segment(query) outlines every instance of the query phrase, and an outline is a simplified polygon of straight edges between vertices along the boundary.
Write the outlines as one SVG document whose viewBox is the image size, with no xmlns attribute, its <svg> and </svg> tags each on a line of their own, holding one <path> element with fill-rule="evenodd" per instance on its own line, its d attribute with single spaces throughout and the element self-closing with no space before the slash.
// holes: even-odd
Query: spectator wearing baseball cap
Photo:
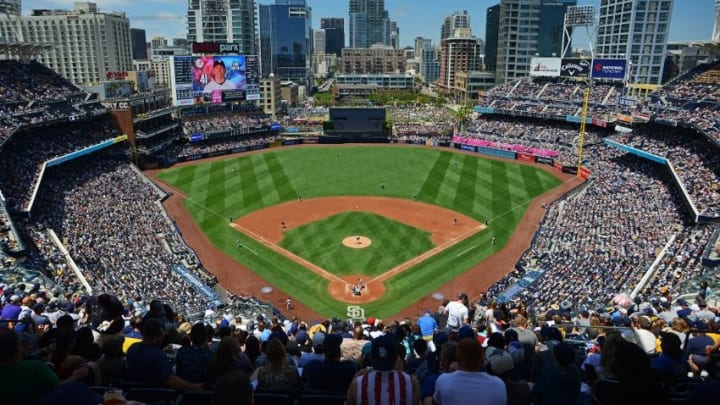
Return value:
<svg viewBox="0 0 720 405">
<path fill-rule="evenodd" d="M 413 405 L 418 403 L 420 392 L 419 384 L 416 378 L 402 371 L 397 371 L 396 367 L 399 359 L 396 351 L 397 339 L 393 334 L 387 334 L 374 339 L 371 346 L 371 360 L 372 370 L 354 378 L 347 392 L 346 401 L 347 405 L 365 404 L 376 405 L 391 403 L 398 405 Z"/>
<path fill-rule="evenodd" d="M 325 391 L 346 393 L 355 374 L 358 370 L 356 363 L 349 361 L 341 361 L 341 345 L 343 341 L 342 337 L 336 334 L 328 334 L 324 340 L 323 346 L 325 358 L 324 361 L 315 360 L 308 363 L 303 369 L 303 373 L 302 377 L 306 390 L 315 391 Z"/>
<path fill-rule="evenodd" d="M 308 353 L 302 353 L 302 354 L 298 363 L 298 367 L 305 367 L 309 362 L 318 360 L 323 361 L 325 360 L 324 349 L 324 342 L 326 337 L 325 333 L 321 332 L 315 332 L 312 337 L 312 345 L 313 351 Z"/>
</svg>

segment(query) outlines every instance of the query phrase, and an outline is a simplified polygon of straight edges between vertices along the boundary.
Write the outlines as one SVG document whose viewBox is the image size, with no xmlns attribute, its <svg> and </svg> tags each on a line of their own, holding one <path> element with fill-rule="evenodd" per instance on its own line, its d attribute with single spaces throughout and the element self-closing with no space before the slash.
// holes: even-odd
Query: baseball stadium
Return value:
<svg viewBox="0 0 720 405">
<path fill-rule="evenodd" d="M 480 99 L 464 104 L 408 102 L 356 107 L 321 107 L 310 104 L 289 109 L 286 118 L 273 117 L 252 102 L 237 101 L 176 106 L 169 88 L 101 98 L 84 91 L 38 62 L 0 60 L 0 247 L 3 324 L 33 335 L 62 316 L 88 328 L 99 340 L 125 333 L 125 326 L 149 316 L 166 321 L 180 347 L 196 320 L 243 339 L 271 331 L 306 346 L 332 331 L 376 337 L 386 330 L 404 330 L 408 336 L 423 336 L 417 317 L 434 317 L 445 338 L 467 332 L 484 338 L 507 329 L 517 313 L 537 327 L 538 337 L 548 329 L 562 329 L 566 339 L 581 347 L 603 344 L 577 331 L 574 322 L 641 334 L 665 331 L 664 314 L 672 308 L 674 316 L 712 312 L 712 322 L 689 325 L 683 335 L 716 332 L 720 254 L 720 133 L 715 96 L 720 82 L 720 63 L 702 65 L 643 95 L 623 81 L 530 76 L 488 90 Z M 715 360 L 703 352 L 688 372 L 715 379 Z M 447 308 L 465 307 L 460 319 Z M 15 318 L 5 316 L 17 307 Z"/>
</svg>

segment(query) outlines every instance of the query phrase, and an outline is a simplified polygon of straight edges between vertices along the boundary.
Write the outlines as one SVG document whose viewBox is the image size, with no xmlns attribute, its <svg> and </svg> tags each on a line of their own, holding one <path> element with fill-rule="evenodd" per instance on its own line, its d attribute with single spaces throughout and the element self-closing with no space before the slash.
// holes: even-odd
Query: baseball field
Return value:
<svg viewBox="0 0 720 405">
<path fill-rule="evenodd" d="M 361 305 L 365 311 L 379 318 L 395 314 L 420 299 L 429 295 L 473 266 L 501 250 L 510 238 L 533 199 L 562 183 L 560 179 L 534 166 L 481 158 L 477 155 L 420 147 L 364 146 L 338 147 L 313 146 L 270 149 L 260 153 L 241 155 L 164 170 L 156 176 L 182 194 L 184 206 L 201 231 L 213 246 L 266 281 L 268 286 L 281 290 L 316 313 L 326 316 L 343 316 L 349 304 Z M 362 279 L 360 294 L 352 294 L 358 279 Z M 243 290 L 261 297 L 260 292 Z"/>
</svg>

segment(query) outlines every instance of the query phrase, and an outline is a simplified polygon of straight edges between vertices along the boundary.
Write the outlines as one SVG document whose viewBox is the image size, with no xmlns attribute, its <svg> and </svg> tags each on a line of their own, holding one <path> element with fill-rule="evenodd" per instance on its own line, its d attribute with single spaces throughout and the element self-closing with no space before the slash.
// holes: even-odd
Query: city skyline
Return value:
<svg viewBox="0 0 720 405">
<path fill-rule="evenodd" d="M 397 21 L 400 29 L 401 47 L 413 46 L 415 37 L 431 38 L 434 45 L 438 44 L 440 29 L 446 17 L 456 11 L 467 10 L 470 17 L 470 26 L 474 35 L 484 39 L 485 31 L 485 16 L 487 8 L 500 2 L 497 0 L 478 0 L 471 2 L 464 0 L 446 0 L 440 3 L 425 1 L 418 8 L 418 1 L 408 0 L 386 0 L 385 6 L 392 20 Z M 187 2 L 174 0 L 99 0 L 94 1 L 102 12 L 124 11 L 129 18 L 131 27 L 146 30 L 147 40 L 159 35 L 169 39 L 186 36 Z M 711 38 L 715 15 L 714 0 L 693 0 L 692 2 L 675 1 L 669 36 L 669 42 L 705 41 Z M 348 18 L 348 0 L 308 0 L 308 4 L 312 9 L 312 29 L 320 28 L 320 18 L 337 17 Z M 32 9 L 72 9 L 74 0 L 23 0 L 23 15 L 29 14 Z M 579 32 L 575 39 L 577 47 L 586 47 L 588 39 Z M 594 5 L 598 8 L 600 0 L 578 0 L 579 5 Z M 273 0 L 256 0 L 256 4 L 274 4 Z M 346 22 L 346 39 L 348 26 Z"/>
</svg>

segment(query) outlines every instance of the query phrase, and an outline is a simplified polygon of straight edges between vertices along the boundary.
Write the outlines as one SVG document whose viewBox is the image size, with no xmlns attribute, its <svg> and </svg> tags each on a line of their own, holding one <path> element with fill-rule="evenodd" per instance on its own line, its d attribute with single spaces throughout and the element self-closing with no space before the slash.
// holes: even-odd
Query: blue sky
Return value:
<svg viewBox="0 0 720 405">
<path fill-rule="evenodd" d="M 500 0 L 385 0 L 391 18 L 398 21 L 402 46 L 411 45 L 416 36 L 430 37 L 436 44 L 439 38 L 441 26 L 444 18 L 456 10 L 467 10 L 471 18 L 471 27 L 475 35 L 484 38 L 485 34 L 485 15 L 487 7 L 497 4 Z M 130 18 L 132 27 L 146 29 L 148 41 L 153 37 L 159 35 L 169 38 L 185 36 L 185 17 L 187 1 L 183 0 L 99 0 L 94 1 L 102 11 L 124 11 Z M 714 23 L 714 0 L 675 0 L 670 32 L 670 41 L 675 42 L 710 39 Z M 347 25 L 348 0 L 307 0 L 312 9 L 313 27 L 318 29 L 320 17 L 344 17 Z M 23 13 L 28 14 L 33 8 L 73 8 L 73 0 L 23 0 Z M 579 5 L 599 4 L 599 0 L 578 0 Z M 588 41 L 585 37 L 576 37 L 576 46 L 581 46 Z M 275 0 L 255 0 L 260 4 L 272 4 Z M 145 19 L 132 19 L 141 16 Z M 174 20 L 167 17 L 180 17 Z"/>
</svg>

